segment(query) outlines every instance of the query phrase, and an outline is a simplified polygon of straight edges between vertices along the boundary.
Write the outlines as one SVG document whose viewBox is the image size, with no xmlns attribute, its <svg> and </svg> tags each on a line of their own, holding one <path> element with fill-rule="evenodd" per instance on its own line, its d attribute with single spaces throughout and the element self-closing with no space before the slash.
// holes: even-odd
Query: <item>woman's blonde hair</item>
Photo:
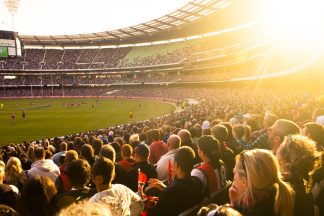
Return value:
<svg viewBox="0 0 324 216">
<path fill-rule="evenodd" d="M 290 216 L 293 214 L 294 198 L 294 192 L 290 185 L 283 181 L 280 173 L 279 166 L 278 162 L 276 158 L 270 151 L 261 149 L 256 149 L 249 151 L 244 151 L 237 156 L 237 165 L 238 171 L 240 176 L 246 177 L 247 181 L 247 189 L 246 193 L 242 196 L 242 200 L 247 202 L 248 205 L 252 205 L 261 196 L 266 193 L 272 190 L 270 189 L 275 189 L 276 193 L 275 196 L 274 211 L 276 215 L 286 216 Z"/>
<path fill-rule="evenodd" d="M 17 186 L 20 183 L 24 183 L 26 180 L 26 176 L 22 168 L 22 166 L 20 160 L 16 157 L 11 157 L 7 162 L 5 169 L 6 177 L 6 181 L 8 184 L 12 184 Z"/>
</svg>

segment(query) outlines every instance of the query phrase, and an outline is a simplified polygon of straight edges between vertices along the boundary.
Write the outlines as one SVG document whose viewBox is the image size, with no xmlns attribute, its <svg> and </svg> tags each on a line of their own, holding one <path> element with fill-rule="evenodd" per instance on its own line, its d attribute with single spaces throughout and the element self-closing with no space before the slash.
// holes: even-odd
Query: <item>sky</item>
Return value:
<svg viewBox="0 0 324 216">
<path fill-rule="evenodd" d="M 14 17 L 8 12 L 4 2 L 13 0 L 0 0 L 0 30 L 13 30 L 22 35 L 51 35 L 74 34 L 107 31 L 139 24 L 157 18 L 174 11 L 180 8 L 186 4 L 189 0 L 98 0 L 20 0 L 18 9 Z"/>
</svg>

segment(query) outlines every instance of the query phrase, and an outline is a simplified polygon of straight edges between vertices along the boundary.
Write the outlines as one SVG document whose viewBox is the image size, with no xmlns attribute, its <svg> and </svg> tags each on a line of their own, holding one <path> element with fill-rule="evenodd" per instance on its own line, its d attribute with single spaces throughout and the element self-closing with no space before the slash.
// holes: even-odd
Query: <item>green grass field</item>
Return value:
<svg viewBox="0 0 324 216">
<path fill-rule="evenodd" d="M 0 99 L 0 105 L 5 104 L 0 110 L 0 146 L 6 145 L 12 143 L 19 143 L 25 140 L 32 141 L 44 138 L 51 138 L 56 136 L 60 136 L 97 129 L 103 128 L 116 125 L 125 124 L 163 115 L 169 114 L 174 111 L 175 106 L 171 104 L 155 101 L 146 100 L 108 99 L 99 99 L 99 103 L 96 103 L 96 99 L 91 99 L 80 98 L 76 99 L 7 99 L 9 100 Z M 15 120 L 13 124 L 9 115 L 13 112 L 15 115 Z M 24 121 L 21 114 L 24 109 L 26 114 L 26 118 Z M 81 104 L 78 106 L 68 107 L 67 104 Z M 133 118 L 129 118 L 129 112 L 133 112 Z"/>
</svg>

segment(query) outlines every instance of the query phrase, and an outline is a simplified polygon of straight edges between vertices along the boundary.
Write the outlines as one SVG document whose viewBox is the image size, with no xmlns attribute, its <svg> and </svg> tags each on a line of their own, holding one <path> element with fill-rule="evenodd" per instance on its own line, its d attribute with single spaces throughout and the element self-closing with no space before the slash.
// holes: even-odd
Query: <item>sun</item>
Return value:
<svg viewBox="0 0 324 216">
<path fill-rule="evenodd" d="M 322 44 L 324 40 L 323 36 L 324 23 L 324 0 L 268 0 L 266 4 L 266 28 L 269 33 L 274 39 L 283 41 L 289 44 L 290 43 L 298 44 L 303 46 L 306 45 L 317 45 Z"/>
</svg>

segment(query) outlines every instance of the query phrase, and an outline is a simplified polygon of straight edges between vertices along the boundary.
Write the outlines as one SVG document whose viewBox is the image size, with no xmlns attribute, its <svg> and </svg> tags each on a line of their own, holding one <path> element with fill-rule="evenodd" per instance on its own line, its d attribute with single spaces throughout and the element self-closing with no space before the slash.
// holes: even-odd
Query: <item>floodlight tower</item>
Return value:
<svg viewBox="0 0 324 216">
<path fill-rule="evenodd" d="M 13 29 L 11 30 L 15 30 L 15 16 L 18 10 L 19 6 L 20 0 L 3 0 L 4 3 L 6 7 L 9 14 L 11 15 L 11 18 L 10 27 Z"/>
</svg>

